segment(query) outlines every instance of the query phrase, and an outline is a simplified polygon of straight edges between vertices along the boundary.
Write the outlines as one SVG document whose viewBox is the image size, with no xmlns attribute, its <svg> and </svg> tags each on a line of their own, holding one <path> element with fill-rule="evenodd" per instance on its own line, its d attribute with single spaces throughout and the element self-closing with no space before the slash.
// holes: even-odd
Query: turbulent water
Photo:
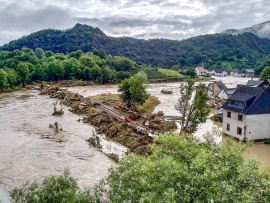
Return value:
<svg viewBox="0 0 270 203">
<path fill-rule="evenodd" d="M 61 174 L 65 168 L 69 168 L 72 176 L 78 179 L 80 187 L 88 187 L 93 185 L 107 175 L 109 167 L 115 163 L 96 148 L 90 146 L 85 140 L 92 136 L 94 128 L 89 125 L 77 121 L 80 117 L 70 112 L 64 107 L 65 112 L 63 116 L 52 116 L 54 99 L 44 95 L 39 95 L 39 92 L 34 90 L 27 90 L 17 92 L 4 94 L 0 94 L 0 187 L 8 191 L 13 187 L 22 185 L 25 181 L 29 180 L 42 179 L 46 176 L 54 174 Z M 169 83 L 165 84 L 149 84 L 147 90 L 152 95 L 157 97 L 161 102 L 157 107 L 155 111 L 162 111 L 167 115 L 179 115 L 174 107 L 177 100 L 180 96 L 179 89 L 180 83 Z M 69 88 L 70 91 L 77 92 L 85 96 L 93 96 L 99 94 L 107 93 L 117 94 L 118 85 L 103 85 L 101 86 L 79 87 Z M 270 146 L 262 143 L 256 143 L 245 156 L 247 157 L 254 154 L 263 162 L 263 166 L 270 168 Z M 116 153 L 122 156 L 127 149 L 115 143 L 107 141 L 103 138 L 102 141 L 103 149 L 106 153 L 111 152 Z M 54 137 L 55 133 L 53 129 L 49 128 L 49 124 L 53 124 L 59 122 L 63 130 L 60 134 L 65 142 L 60 143 L 48 139 L 45 137 Z M 245 84 L 248 79 L 244 78 L 228 78 L 221 78 L 225 84 L 231 87 L 241 84 Z M 207 131 L 212 129 L 216 124 L 209 120 L 204 124 L 200 125 L 196 135 L 200 136 Z M 165 95 L 160 92 L 164 89 L 173 91 L 173 95 Z M 217 141 L 222 141 L 226 137 L 222 137 Z"/>
<path fill-rule="evenodd" d="M 54 174 L 61 174 L 65 168 L 69 168 L 72 176 L 78 179 L 78 182 L 81 187 L 87 187 L 95 184 L 107 174 L 108 168 L 115 163 L 96 148 L 90 146 L 85 140 L 92 136 L 94 128 L 89 125 L 78 122 L 79 117 L 71 113 L 65 107 L 63 116 L 52 116 L 54 99 L 51 99 L 47 96 L 38 95 L 38 91 L 30 90 L 4 94 L 0 94 L 0 187 L 9 190 L 15 186 L 19 186 L 28 180 L 42 179 L 46 176 Z M 109 142 L 102 139 L 102 144 L 105 151 L 110 152 L 117 153 L 121 156 L 124 154 L 125 148 L 115 143 Z M 49 140 L 43 137 L 55 137 L 55 131 L 49 127 L 49 124 L 54 124 L 55 122 L 59 123 L 63 130 L 60 135 L 64 138 L 65 142 L 61 143 Z"/>
<path fill-rule="evenodd" d="M 166 116 L 179 116 L 179 113 L 175 109 L 175 105 L 177 101 L 180 97 L 179 86 L 180 88 L 181 83 L 163 83 L 161 84 L 148 84 L 146 90 L 153 96 L 157 97 L 161 103 L 156 107 L 155 111 L 163 111 Z M 104 85 L 100 86 L 96 86 L 84 87 L 74 87 L 67 89 L 70 91 L 81 94 L 86 97 L 90 96 L 94 96 L 100 94 L 118 94 L 118 85 Z M 270 168 L 270 158 L 269 160 L 270 152 L 270 145 L 266 145 L 262 143 L 255 143 L 245 155 L 245 157 L 250 157 L 251 155 L 255 155 L 261 160 L 264 167 Z M 216 81 L 220 80 L 229 88 L 235 87 L 239 84 L 243 85 L 247 83 L 251 78 L 222 77 L 217 77 L 213 77 Z M 215 123 L 209 119 L 205 123 L 200 125 L 194 135 L 200 137 L 205 133 L 212 130 L 214 126 L 221 131 L 222 129 L 221 123 Z M 174 93 L 169 95 L 165 94 L 162 94 L 160 90 L 169 90 Z M 217 139 L 217 142 L 222 142 L 227 137 L 222 136 Z M 210 116 L 218 112 L 216 111 L 211 111 Z M 203 83 L 207 84 L 210 82 L 205 82 Z M 256 78 L 253 80 L 257 80 Z"/>
</svg>

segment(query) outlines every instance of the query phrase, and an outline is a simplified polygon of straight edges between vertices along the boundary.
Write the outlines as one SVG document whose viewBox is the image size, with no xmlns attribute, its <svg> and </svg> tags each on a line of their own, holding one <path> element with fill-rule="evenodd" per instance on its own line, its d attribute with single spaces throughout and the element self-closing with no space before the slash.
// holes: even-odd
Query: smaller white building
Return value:
<svg viewBox="0 0 270 203">
<path fill-rule="evenodd" d="M 219 94 L 218 95 L 219 98 L 221 99 L 225 99 L 226 100 L 234 93 L 236 89 L 234 88 L 229 88 L 221 90 Z"/>
<path fill-rule="evenodd" d="M 203 76 L 207 75 L 206 69 L 203 67 L 197 67 L 196 66 L 195 71 L 198 76 Z"/>
<path fill-rule="evenodd" d="M 270 88 L 256 87 L 240 86 L 229 98 L 225 103 L 222 108 L 224 109 L 223 114 L 223 131 L 227 134 L 232 136 L 240 140 L 262 140 L 270 138 Z"/>
<path fill-rule="evenodd" d="M 215 71 L 215 75 L 219 77 L 226 77 L 228 74 L 227 70 L 223 69 L 216 69 Z"/>
</svg>

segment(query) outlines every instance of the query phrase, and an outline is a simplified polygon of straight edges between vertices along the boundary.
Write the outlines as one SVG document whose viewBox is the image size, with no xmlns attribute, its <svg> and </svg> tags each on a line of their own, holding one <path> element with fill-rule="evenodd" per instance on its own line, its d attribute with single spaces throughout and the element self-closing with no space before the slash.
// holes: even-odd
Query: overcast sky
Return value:
<svg viewBox="0 0 270 203">
<path fill-rule="evenodd" d="M 229 28 L 235 28 L 237 29 L 247 27 L 270 20 L 270 0 L 0 0 L 0 45 L 23 36 L 39 30 L 48 28 L 63 29 L 71 28 L 77 23 L 87 24 L 94 27 L 98 27 L 106 34 L 112 36 L 127 36 L 147 39 L 152 38 L 183 39 L 203 34 L 217 33 Z"/>
</svg>

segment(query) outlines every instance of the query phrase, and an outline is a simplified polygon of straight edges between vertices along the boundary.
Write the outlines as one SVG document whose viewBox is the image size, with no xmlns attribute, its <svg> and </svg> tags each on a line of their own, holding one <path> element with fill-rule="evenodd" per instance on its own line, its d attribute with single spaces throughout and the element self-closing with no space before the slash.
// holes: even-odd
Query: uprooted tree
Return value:
<svg viewBox="0 0 270 203">
<path fill-rule="evenodd" d="M 123 80 L 120 85 L 118 91 L 122 93 L 121 94 L 120 97 L 125 104 L 130 108 L 132 108 L 136 105 L 134 104 L 143 104 L 149 96 L 147 93 L 143 84 L 143 81 L 139 79 L 136 77 L 131 77 L 131 78 Z"/>
<path fill-rule="evenodd" d="M 199 84 L 198 88 L 195 89 L 194 85 L 195 81 L 189 77 L 186 84 L 181 85 L 180 88 L 181 97 L 179 98 L 177 103 L 175 107 L 179 112 L 181 114 L 181 118 L 180 122 L 181 128 L 180 133 L 184 132 L 193 133 L 197 128 L 199 124 L 205 122 L 208 114 L 209 114 L 210 110 L 210 109 L 206 104 L 208 97 L 205 91 L 204 90 L 204 86 L 203 84 Z"/>
</svg>

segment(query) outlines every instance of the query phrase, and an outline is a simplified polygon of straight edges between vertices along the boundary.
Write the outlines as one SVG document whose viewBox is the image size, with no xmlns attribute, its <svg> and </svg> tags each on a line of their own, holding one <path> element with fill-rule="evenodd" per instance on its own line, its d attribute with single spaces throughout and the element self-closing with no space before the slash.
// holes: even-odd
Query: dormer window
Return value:
<svg viewBox="0 0 270 203">
<path fill-rule="evenodd" d="M 229 100 L 229 105 L 237 106 L 243 108 L 245 107 L 245 102 L 238 101 L 234 100 Z"/>
</svg>

